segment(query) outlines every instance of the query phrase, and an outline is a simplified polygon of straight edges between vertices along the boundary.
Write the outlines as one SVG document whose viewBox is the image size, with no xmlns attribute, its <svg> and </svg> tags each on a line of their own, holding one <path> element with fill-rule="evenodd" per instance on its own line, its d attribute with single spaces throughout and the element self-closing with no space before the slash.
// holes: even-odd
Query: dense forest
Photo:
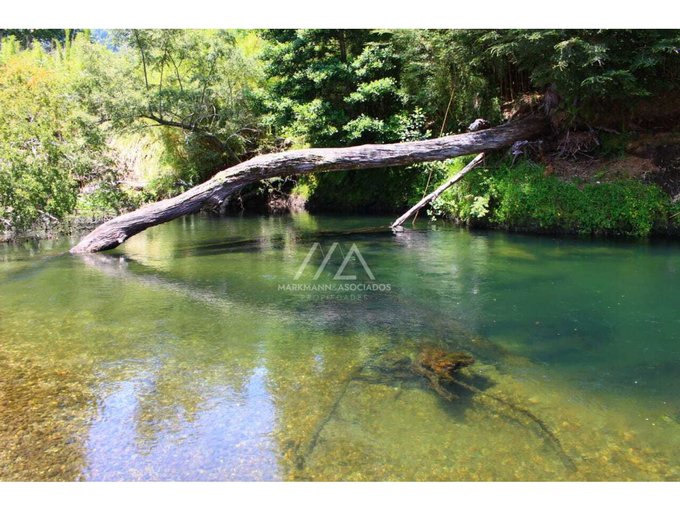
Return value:
<svg viewBox="0 0 680 510">
<path fill-rule="evenodd" d="M 551 128 L 543 139 L 517 145 L 510 151 L 491 155 L 483 169 L 474 172 L 432 204 L 427 214 L 471 225 L 532 231 L 645 236 L 654 233 L 677 233 L 680 228 L 680 99 L 680 31 L 654 30 L 115 30 L 0 30 L 0 231 L 6 240 L 24 233 L 69 228 L 84 220 L 97 222 L 149 202 L 177 195 L 225 168 L 261 154 L 306 147 L 338 147 L 426 139 L 464 131 L 479 117 L 494 125 L 531 114 L 548 115 Z M 280 212 L 303 207 L 318 211 L 389 213 L 402 211 L 470 161 L 467 156 L 443 162 L 365 172 L 339 172 L 271 179 L 247 188 L 220 209 Z"/>
</svg>

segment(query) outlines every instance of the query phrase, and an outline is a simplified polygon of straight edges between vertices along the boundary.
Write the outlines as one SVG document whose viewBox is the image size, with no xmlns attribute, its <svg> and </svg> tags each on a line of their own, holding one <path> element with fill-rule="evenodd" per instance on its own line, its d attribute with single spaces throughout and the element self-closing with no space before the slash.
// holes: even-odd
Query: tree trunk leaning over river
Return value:
<svg viewBox="0 0 680 510">
<path fill-rule="evenodd" d="M 344 171 L 407 165 L 424 162 L 443 160 L 463 155 L 504 148 L 519 140 L 532 139 L 546 130 L 546 119 L 542 117 L 530 117 L 485 130 L 421 141 L 339 148 L 325 148 L 298 150 L 259 156 L 219 172 L 209 180 L 175 197 L 157 202 L 109 220 L 90 233 L 71 249 L 71 253 L 96 252 L 114 248 L 132 236 L 148 228 L 200 210 L 205 206 L 219 204 L 232 194 L 247 185 L 261 180 L 284 175 L 300 175 L 323 171 Z"/>
</svg>

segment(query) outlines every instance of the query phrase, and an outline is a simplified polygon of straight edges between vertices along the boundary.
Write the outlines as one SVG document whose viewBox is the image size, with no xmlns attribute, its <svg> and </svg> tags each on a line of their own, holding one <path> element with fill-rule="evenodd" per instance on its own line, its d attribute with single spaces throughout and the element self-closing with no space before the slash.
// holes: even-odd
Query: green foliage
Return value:
<svg viewBox="0 0 680 510">
<path fill-rule="evenodd" d="M 43 43 L 49 43 L 53 41 L 58 41 L 62 43 L 66 41 L 71 41 L 78 32 L 70 29 L 10 29 L 0 28 L 0 39 L 7 39 L 11 38 L 18 43 L 24 48 L 29 48 L 34 42 Z"/>
<path fill-rule="evenodd" d="M 90 192 L 81 194 L 78 198 L 76 209 L 79 214 L 96 217 L 105 216 L 114 216 L 141 206 L 148 197 L 144 193 L 132 190 L 121 188 L 115 180 L 104 180 L 97 184 L 96 188 Z"/>
<path fill-rule="evenodd" d="M 0 68 L 0 218 L 6 229 L 19 230 L 29 228 L 41 217 L 61 219 L 74 209 L 79 186 L 106 161 L 102 134 L 90 115 L 82 109 L 78 96 L 73 91 L 71 84 L 75 77 L 74 67 L 64 59 L 63 51 L 47 53 L 37 41 L 27 50 L 19 50 L 11 37 L 2 41 Z"/>
<path fill-rule="evenodd" d="M 488 68 L 471 36 L 472 31 L 436 30 L 400 30 L 393 33 L 393 44 L 403 61 L 401 79 L 402 94 L 406 99 L 406 104 L 418 106 L 426 115 L 429 128 L 438 134 L 464 131 L 471 121 L 482 116 L 495 124 L 501 120 L 501 101 L 503 80 Z"/>
<path fill-rule="evenodd" d="M 308 206 L 312 210 L 325 210 L 356 213 L 361 212 L 376 213 L 395 212 L 407 204 L 414 195 L 424 175 L 409 169 L 398 168 L 396 169 L 377 169 L 366 172 L 333 172 L 317 175 Z"/>
<path fill-rule="evenodd" d="M 182 180 L 194 184 L 205 180 L 224 167 L 238 163 L 245 156 L 267 145 L 267 133 L 261 124 L 254 102 L 264 78 L 260 62 L 257 58 L 261 41 L 251 32 L 228 30 L 122 30 L 114 32 L 115 39 L 123 52 L 131 56 L 135 66 L 126 88 L 131 91 L 132 102 L 123 98 L 107 108 L 108 116 L 119 125 L 126 125 L 135 128 L 158 126 L 173 128 L 180 136 L 167 137 L 168 158 L 174 160 L 175 169 L 182 169 Z M 180 143 L 182 150 L 175 148 Z"/>
<path fill-rule="evenodd" d="M 460 36 L 477 48 L 477 60 L 484 66 L 497 72 L 520 73 L 529 79 L 531 87 L 540 90 L 552 82 L 563 97 L 564 107 L 576 116 L 605 111 L 612 107 L 626 108 L 634 104 L 633 99 L 659 92 L 676 90 L 680 74 L 680 32 L 676 30 L 587 30 L 522 30 L 462 31 Z"/>
<path fill-rule="evenodd" d="M 263 107 L 268 113 L 273 130 L 277 135 L 295 140 L 299 146 L 336 146 L 389 142 L 422 138 L 427 132 L 422 108 L 406 106 L 399 85 L 402 61 L 394 46 L 389 32 L 364 30 L 270 30 L 263 34 L 269 43 L 264 53 L 270 90 L 262 99 Z M 335 210 L 360 211 L 392 211 L 408 202 L 414 187 L 422 176 L 402 169 L 385 169 L 368 173 L 326 174 L 316 177 L 310 189 L 310 207 Z"/>
<path fill-rule="evenodd" d="M 548 84 L 554 84 L 563 100 L 560 106 L 574 122 L 588 121 L 589 115 L 631 107 L 637 98 L 676 91 L 680 75 L 680 31 L 647 30 L 118 30 L 93 38 L 88 30 L 22 30 L 0 29 L 0 220 L 3 229 L 25 230 L 42 218 L 62 218 L 70 213 L 115 214 L 148 201 L 172 196 L 251 156 L 293 146 L 338 146 L 426 139 L 444 133 L 463 131 L 477 116 L 499 123 L 508 102 L 527 92 L 538 96 Z M 542 171 L 524 163 L 514 170 L 478 171 L 434 206 L 465 221 L 517 227 L 586 232 L 615 231 L 644 234 L 664 219 L 655 189 L 628 182 L 580 186 L 540 175 Z M 308 197 L 313 209 L 392 212 L 416 201 L 467 159 L 446 163 L 428 163 L 408 169 L 379 169 L 368 172 L 325 174 L 301 179 L 292 192 Z M 629 135 L 601 135 L 600 155 L 614 158 L 623 154 Z M 289 190 L 291 180 L 267 182 L 260 191 L 285 184 Z M 680 219 L 673 208 L 671 224 Z"/>
<path fill-rule="evenodd" d="M 680 231 L 680 201 L 676 201 L 671 204 L 669 211 L 669 225 L 672 231 Z"/>
<path fill-rule="evenodd" d="M 404 63 L 400 86 L 408 104 L 417 104 L 425 110 L 433 126 L 441 126 L 444 132 L 460 131 L 475 117 L 484 117 L 492 121 L 499 121 L 502 102 L 516 99 L 520 93 L 542 91 L 552 83 L 562 97 L 562 106 L 574 120 L 581 120 L 599 112 L 607 112 L 610 108 L 627 109 L 633 106 L 636 98 L 677 90 L 680 76 L 680 30 L 508 30 L 405 30 L 394 33 L 393 42 Z"/>
<path fill-rule="evenodd" d="M 632 134 L 627 132 L 621 133 L 611 133 L 603 132 L 598 135 L 600 145 L 598 151 L 599 155 L 610 158 L 622 157 L 625 153 L 626 148 L 633 138 Z"/>
<path fill-rule="evenodd" d="M 315 180 L 313 174 L 308 176 L 304 176 L 296 182 L 291 192 L 291 195 L 298 196 L 306 200 L 310 198 L 315 187 Z"/>
<path fill-rule="evenodd" d="M 389 33 L 366 30 L 268 30 L 263 35 L 269 43 L 263 55 L 269 80 L 269 92 L 261 99 L 276 132 L 313 146 L 338 146 L 351 144 L 395 141 L 399 139 L 399 119 L 405 110 L 399 89 L 400 59 L 390 42 Z"/>
<path fill-rule="evenodd" d="M 105 45 L 92 40 L 88 31 L 51 33 L 36 30 L 8 34 L 0 45 L 0 192 L 0 214 L 3 229 L 25 230 L 41 217 L 61 218 L 73 212 L 107 215 L 137 206 L 142 199 L 166 198 L 211 176 L 215 171 L 237 162 L 250 153 L 266 148 L 267 135 L 258 123 L 258 114 L 252 104 L 252 91 L 261 85 L 261 67 L 257 60 L 262 41 L 252 31 L 139 30 L 115 32 Z M 153 161 L 126 162 L 131 148 L 119 142 L 127 137 L 146 147 Z M 119 183 L 127 179 L 147 185 L 144 193 L 131 192 Z M 152 162 L 157 169 L 147 171 Z"/>
<path fill-rule="evenodd" d="M 468 224 L 480 224 L 513 230 L 521 230 L 586 234 L 621 234 L 635 236 L 647 236 L 655 229 L 662 229 L 667 226 L 670 209 L 669 198 L 656 185 L 647 185 L 632 179 L 599 184 L 579 184 L 575 182 L 565 182 L 553 176 L 544 176 L 544 167 L 530 162 L 521 162 L 513 167 L 503 160 L 496 167 L 482 169 L 471 173 L 460 183 L 440 197 L 436 205 L 438 211 Z"/>
</svg>

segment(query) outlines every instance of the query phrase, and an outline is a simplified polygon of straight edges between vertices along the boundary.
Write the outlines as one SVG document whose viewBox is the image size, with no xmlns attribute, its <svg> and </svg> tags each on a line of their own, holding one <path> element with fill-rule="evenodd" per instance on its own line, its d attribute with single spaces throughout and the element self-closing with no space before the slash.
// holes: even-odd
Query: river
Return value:
<svg viewBox="0 0 680 510">
<path fill-rule="evenodd" d="M 680 245 L 676 242 L 599 241 L 468 231 L 437 222 L 397 233 L 373 228 L 388 224 L 390 218 L 303 215 L 229 218 L 188 217 L 145 231 L 110 253 L 79 256 L 64 254 L 75 240 L 65 239 L 0 246 L 0 480 L 680 480 Z M 420 351 L 432 348 L 471 354 L 476 362 L 459 373 L 471 390 L 453 385 L 448 389 L 457 399 L 446 400 L 422 377 L 410 370 Z"/>
</svg>

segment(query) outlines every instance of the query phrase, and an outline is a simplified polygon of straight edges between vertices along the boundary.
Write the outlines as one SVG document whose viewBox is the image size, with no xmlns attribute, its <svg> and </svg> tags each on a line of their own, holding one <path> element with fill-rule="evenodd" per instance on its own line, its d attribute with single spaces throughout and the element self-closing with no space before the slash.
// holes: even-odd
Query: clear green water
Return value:
<svg viewBox="0 0 680 510">
<path fill-rule="evenodd" d="M 440 225 L 394 235 L 390 233 L 328 234 L 386 224 L 390 218 L 317 217 L 306 215 L 215 220 L 191 217 L 149 230 L 107 255 L 63 256 L 69 240 L 0 248 L 0 480 L 680 480 L 680 245 L 669 243 L 620 243 L 468 232 Z M 427 345 L 471 353 L 478 361 L 460 374 L 480 392 L 449 387 L 459 399 L 444 401 L 408 364 Z M 297 290 L 295 284 L 368 284 L 378 285 L 375 291 Z M 357 280 L 332 279 L 354 243 L 375 279 L 371 280 L 355 251 L 341 274 Z M 339 243 L 316 281 L 314 275 L 335 241 Z M 315 243 L 319 243 L 301 272 L 299 268 Z M 549 435 L 520 408 L 537 418 L 554 437 Z"/>
</svg>

